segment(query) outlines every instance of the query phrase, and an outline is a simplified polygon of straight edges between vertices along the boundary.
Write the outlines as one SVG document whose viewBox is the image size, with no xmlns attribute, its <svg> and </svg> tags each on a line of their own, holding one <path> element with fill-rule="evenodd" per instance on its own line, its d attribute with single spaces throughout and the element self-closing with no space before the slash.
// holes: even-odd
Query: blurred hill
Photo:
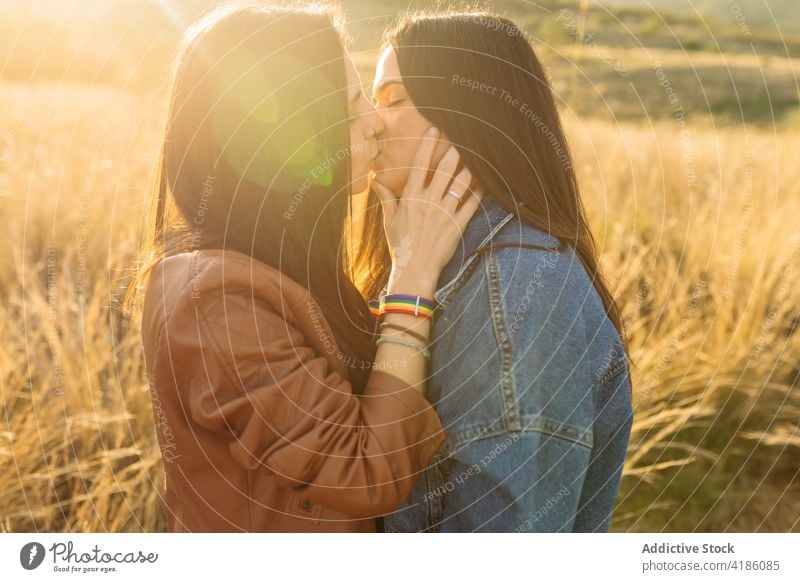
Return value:
<svg viewBox="0 0 800 582">
<path fill-rule="evenodd" d="M 800 120 L 796 60 L 800 55 L 800 2 L 793 0 L 715 0 L 596 0 L 587 3 L 576 0 L 494 0 L 486 4 L 516 21 L 527 32 L 549 70 L 563 105 L 579 113 L 621 118 L 658 117 L 672 115 L 664 100 L 663 79 L 656 79 L 653 64 L 660 63 L 672 87 L 681 94 L 681 104 L 688 115 L 711 115 L 720 120 L 772 123 L 778 120 Z M 213 4 L 211 0 L 43 0 L 11 0 L 0 5 L 0 79 L 16 82 L 57 82 L 111 86 L 137 92 L 151 92 L 162 84 L 182 30 Z M 352 49 L 368 83 L 383 28 L 410 6 L 407 0 L 343 1 L 355 42 Z M 411 8 L 431 4 L 427 2 L 411 2 Z"/>
<path fill-rule="evenodd" d="M 611 9 L 622 7 L 643 9 L 649 6 L 656 11 L 669 13 L 688 14 L 699 13 L 718 22 L 728 24 L 743 21 L 754 27 L 769 30 L 795 33 L 800 32 L 800 2 L 795 0 L 632 0 L 594 0 L 595 4 L 603 5 Z"/>
</svg>

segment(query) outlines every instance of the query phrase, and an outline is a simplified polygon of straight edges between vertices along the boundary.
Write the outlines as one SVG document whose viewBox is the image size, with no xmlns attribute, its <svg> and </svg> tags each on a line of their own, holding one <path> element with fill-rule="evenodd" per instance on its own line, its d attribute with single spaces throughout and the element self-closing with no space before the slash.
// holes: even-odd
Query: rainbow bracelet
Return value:
<svg viewBox="0 0 800 582">
<path fill-rule="evenodd" d="M 369 300 L 368 303 L 369 309 L 371 313 L 374 317 L 380 317 L 380 300 Z"/>
<path fill-rule="evenodd" d="M 434 303 L 432 300 L 417 296 L 401 294 L 387 294 L 380 297 L 378 313 L 379 318 L 388 313 L 398 313 L 412 315 L 418 317 L 425 317 L 430 319 L 433 317 Z"/>
</svg>

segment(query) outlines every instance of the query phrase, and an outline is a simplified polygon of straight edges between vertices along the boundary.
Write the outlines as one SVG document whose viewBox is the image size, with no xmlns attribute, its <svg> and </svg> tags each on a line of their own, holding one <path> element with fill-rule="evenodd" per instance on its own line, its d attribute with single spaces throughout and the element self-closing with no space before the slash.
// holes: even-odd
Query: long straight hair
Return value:
<svg viewBox="0 0 800 582">
<path fill-rule="evenodd" d="M 142 249 L 140 270 L 126 302 L 128 309 L 140 302 L 151 267 L 165 256 L 197 249 L 229 249 L 242 252 L 281 271 L 309 290 L 330 324 L 355 392 L 362 392 L 371 367 L 361 364 L 374 362 L 373 319 L 363 295 L 354 283 L 355 268 L 350 245 L 352 220 L 349 132 L 347 114 L 347 90 L 342 19 L 337 9 L 322 5 L 286 5 L 253 1 L 229 3 L 214 10 L 186 32 L 174 65 L 166 127 L 159 158 L 148 239 Z M 376 253 L 369 243 L 360 245 L 361 253 Z"/>
<path fill-rule="evenodd" d="M 445 131 L 479 184 L 504 208 L 528 224 L 556 237 L 572 246 L 602 299 L 606 313 L 618 332 L 628 356 L 626 329 L 620 311 L 600 269 L 596 244 L 589 227 L 579 192 L 571 155 L 550 85 L 543 68 L 525 34 L 511 21 L 485 10 L 434 12 L 405 14 L 384 36 L 384 47 L 394 47 L 405 87 L 415 106 L 428 120 Z"/>
</svg>

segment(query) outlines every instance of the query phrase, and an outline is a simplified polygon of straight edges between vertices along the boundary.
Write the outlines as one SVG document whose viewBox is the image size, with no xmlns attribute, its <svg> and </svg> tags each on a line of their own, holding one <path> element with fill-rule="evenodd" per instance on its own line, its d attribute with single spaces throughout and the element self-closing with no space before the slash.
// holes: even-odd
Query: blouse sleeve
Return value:
<svg viewBox="0 0 800 582">
<path fill-rule="evenodd" d="M 327 359 L 308 345 L 302 332 L 290 324 L 273 306 L 238 295 L 226 295 L 224 299 L 197 302 L 196 333 L 184 334 L 181 357 L 196 363 L 188 395 L 191 419 L 227 440 L 233 458 L 246 470 L 271 472 L 281 485 L 294 489 L 305 498 L 356 517 L 371 517 L 391 512 L 407 497 L 418 476 L 445 439 L 440 420 L 425 398 L 416 390 L 389 373 L 373 369 L 363 395 L 354 395 L 349 381 L 330 367 Z"/>
</svg>

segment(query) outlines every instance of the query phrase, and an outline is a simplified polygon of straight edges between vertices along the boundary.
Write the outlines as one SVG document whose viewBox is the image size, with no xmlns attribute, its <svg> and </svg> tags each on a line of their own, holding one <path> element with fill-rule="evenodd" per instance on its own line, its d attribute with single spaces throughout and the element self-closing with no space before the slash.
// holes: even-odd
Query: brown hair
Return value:
<svg viewBox="0 0 800 582">
<path fill-rule="evenodd" d="M 570 152 L 550 85 L 543 68 L 525 34 L 511 21 L 485 10 L 407 13 L 385 36 L 385 47 L 394 47 L 405 87 L 415 106 L 430 122 L 444 130 L 479 184 L 506 210 L 518 216 L 526 223 L 569 243 L 574 249 L 602 299 L 607 314 L 620 335 L 626 354 L 628 350 L 624 321 L 599 266 L 596 245 L 585 216 Z"/>
<path fill-rule="evenodd" d="M 158 163 L 149 238 L 142 250 L 142 262 L 135 285 L 126 302 L 128 309 L 141 296 L 150 268 L 164 256 L 195 249 L 224 248 L 242 252 L 275 268 L 309 289 L 331 326 L 356 392 L 362 391 L 374 359 L 373 320 L 365 300 L 354 283 L 357 267 L 346 230 L 352 225 L 346 75 L 341 15 L 333 8 L 316 4 L 283 6 L 253 1 L 230 3 L 212 11 L 186 33 L 174 65 L 166 129 Z M 376 253 L 369 243 L 361 246 L 361 253 Z"/>
</svg>

